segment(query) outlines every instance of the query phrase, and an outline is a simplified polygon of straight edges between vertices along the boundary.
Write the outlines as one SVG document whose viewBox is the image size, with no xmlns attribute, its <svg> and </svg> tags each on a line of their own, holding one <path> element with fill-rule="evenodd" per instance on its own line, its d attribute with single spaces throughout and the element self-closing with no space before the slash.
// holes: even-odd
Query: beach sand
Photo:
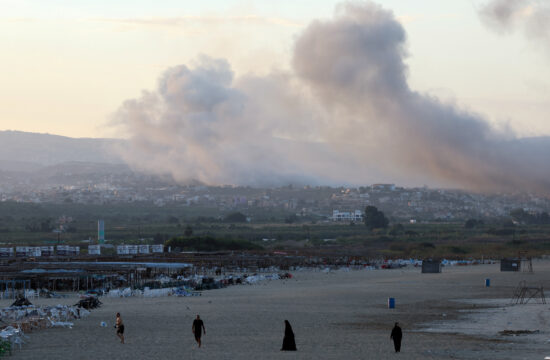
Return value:
<svg viewBox="0 0 550 360">
<path fill-rule="evenodd" d="M 511 308 L 501 307 L 509 301 L 520 279 L 550 289 L 550 261 L 538 261 L 534 263 L 535 274 L 515 273 L 500 273 L 498 264 L 486 265 L 445 267 L 442 274 L 421 274 L 419 268 L 392 270 L 333 271 L 329 273 L 309 270 L 294 272 L 294 279 L 270 281 L 261 284 L 232 286 L 224 289 L 204 291 L 201 297 L 121 298 L 101 298 L 102 307 L 92 311 L 89 317 L 76 321 L 73 329 L 54 328 L 29 333 L 30 341 L 12 355 L 15 359 L 333 359 L 541 359 L 550 354 L 550 334 L 546 314 L 550 305 L 518 305 Z M 286 318 L 293 325 L 298 352 L 280 352 Z M 197 347 L 191 331 L 192 320 L 199 313 L 207 326 L 202 349 Z M 402 324 L 404 335 L 401 354 L 395 354 L 389 335 L 395 320 Z M 126 328 L 126 344 L 119 344 L 113 327 L 116 312 L 121 312 Z M 75 296 L 63 299 L 34 299 L 35 305 L 74 304 L 79 299 Z M 539 330 L 538 335 L 502 336 L 497 333 L 505 329 L 526 330 Z M 396 309 L 387 309 L 387 297 L 396 298 Z M 484 287 L 485 278 L 491 278 L 491 288 Z M 2 300 L 1 306 L 9 305 L 8 300 Z M 102 320 L 108 323 L 107 327 L 100 327 Z"/>
</svg>

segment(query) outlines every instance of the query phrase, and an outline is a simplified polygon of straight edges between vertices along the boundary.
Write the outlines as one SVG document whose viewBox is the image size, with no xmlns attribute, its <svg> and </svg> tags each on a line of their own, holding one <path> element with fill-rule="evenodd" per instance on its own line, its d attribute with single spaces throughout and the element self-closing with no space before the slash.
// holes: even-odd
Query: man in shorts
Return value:
<svg viewBox="0 0 550 360">
<path fill-rule="evenodd" d="M 116 334 L 119 338 L 122 344 L 124 344 L 124 326 L 120 313 L 117 313 L 116 316 L 116 323 L 115 328 L 117 329 Z"/>
<path fill-rule="evenodd" d="M 199 348 L 201 347 L 201 329 L 206 335 L 206 332 L 204 324 L 199 315 L 197 315 L 195 320 L 193 321 L 192 330 L 193 333 L 195 337 L 195 339 L 198 344 Z"/>
</svg>

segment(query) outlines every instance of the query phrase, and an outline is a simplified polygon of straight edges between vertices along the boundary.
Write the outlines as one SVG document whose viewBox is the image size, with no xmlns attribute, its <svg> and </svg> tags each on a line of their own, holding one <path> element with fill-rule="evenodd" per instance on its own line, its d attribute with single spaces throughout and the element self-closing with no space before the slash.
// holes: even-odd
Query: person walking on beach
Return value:
<svg viewBox="0 0 550 360">
<path fill-rule="evenodd" d="M 124 344 L 124 326 L 120 313 L 116 313 L 116 323 L 115 328 L 117 329 L 116 334 L 119 338 L 122 344 Z"/>
<path fill-rule="evenodd" d="M 398 322 L 396 322 L 393 328 L 391 333 L 390 338 L 394 343 L 395 353 L 400 352 L 402 337 L 402 331 L 400 327 Z"/>
<path fill-rule="evenodd" d="M 297 350 L 295 342 L 294 334 L 291 326 L 288 320 L 285 320 L 285 333 L 282 346 L 281 351 L 295 351 Z"/>
<path fill-rule="evenodd" d="M 193 334 L 194 332 L 195 339 L 198 344 L 199 349 L 201 346 L 201 329 L 204 333 L 205 336 L 206 332 L 204 324 L 199 315 L 197 315 L 195 320 L 193 321 L 192 330 Z"/>
</svg>

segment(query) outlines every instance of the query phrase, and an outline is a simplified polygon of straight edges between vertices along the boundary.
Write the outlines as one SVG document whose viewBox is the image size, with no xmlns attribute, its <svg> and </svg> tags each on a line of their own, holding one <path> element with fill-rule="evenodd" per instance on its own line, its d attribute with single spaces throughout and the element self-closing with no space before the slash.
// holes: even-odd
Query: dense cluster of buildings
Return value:
<svg viewBox="0 0 550 360">
<path fill-rule="evenodd" d="M 287 186 L 275 188 L 259 188 L 228 186 L 217 187 L 198 185 L 182 186 L 169 181 L 126 174 L 117 177 L 113 175 L 94 178 L 80 177 L 76 180 L 69 176 L 58 176 L 42 182 L 6 178 L 0 184 L 0 202 L 7 202 L 99 204 L 148 203 L 161 207 L 166 206 L 194 206 L 213 209 L 219 212 L 238 211 L 249 213 L 265 210 L 282 210 L 302 217 L 340 221 L 362 222 L 362 211 L 369 205 L 375 206 L 393 219 L 402 221 L 419 220 L 434 220 L 451 221 L 472 218 L 496 218 L 508 216 L 511 210 L 521 208 L 530 212 L 548 212 L 550 208 L 550 199 L 532 194 L 480 194 L 458 190 L 400 187 L 393 184 L 378 184 L 354 188 L 335 187 Z"/>
</svg>

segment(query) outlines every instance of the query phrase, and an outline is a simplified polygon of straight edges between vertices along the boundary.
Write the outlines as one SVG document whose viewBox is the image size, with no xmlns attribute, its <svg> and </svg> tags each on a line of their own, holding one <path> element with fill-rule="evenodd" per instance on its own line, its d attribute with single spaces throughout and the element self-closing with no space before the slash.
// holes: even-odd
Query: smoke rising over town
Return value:
<svg viewBox="0 0 550 360">
<path fill-rule="evenodd" d="M 137 169 L 172 175 L 178 181 L 198 180 L 210 184 L 277 185 L 288 183 L 331 184 L 357 184 L 382 181 L 468 188 L 474 190 L 516 190 L 547 191 L 550 187 L 550 166 L 545 160 L 550 143 L 546 138 L 520 139 L 510 130 L 493 128 L 482 116 L 410 89 L 407 79 L 407 37 L 404 29 L 391 12 L 373 3 L 341 3 L 332 19 L 314 21 L 296 38 L 290 72 L 279 71 L 263 77 L 253 75 L 235 76 L 227 60 L 200 56 L 194 64 L 173 67 L 162 73 L 156 91 L 144 91 L 140 98 L 126 101 L 117 112 L 114 122 L 130 142 L 119 150 L 126 161 Z"/>
<path fill-rule="evenodd" d="M 488 27 L 500 33 L 508 33 L 519 29 L 523 31 L 528 38 L 535 41 L 541 40 L 546 47 L 550 46 L 550 3 L 543 0 L 492 0 L 480 9 L 480 17 Z"/>
</svg>

